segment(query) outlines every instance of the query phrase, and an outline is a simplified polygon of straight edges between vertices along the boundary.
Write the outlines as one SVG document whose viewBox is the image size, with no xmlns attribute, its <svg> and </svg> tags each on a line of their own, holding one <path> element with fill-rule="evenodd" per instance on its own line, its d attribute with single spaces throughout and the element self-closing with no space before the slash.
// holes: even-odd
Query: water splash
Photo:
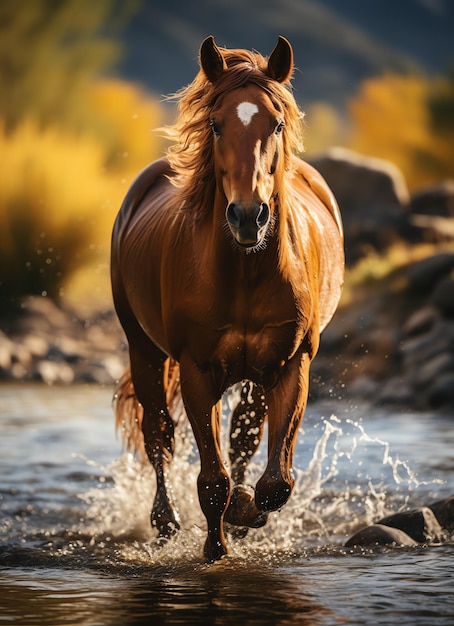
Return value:
<svg viewBox="0 0 454 626">
<path fill-rule="evenodd" d="M 281 511 L 270 514 L 267 525 L 260 529 L 251 529 L 241 541 L 229 540 L 232 553 L 239 558 L 246 558 L 259 552 L 263 555 L 286 552 L 300 553 L 342 544 L 358 527 L 372 523 L 381 517 L 406 507 L 413 491 L 422 485 L 428 485 L 442 481 L 420 481 L 407 462 L 401 461 L 397 454 L 393 454 L 389 443 L 369 434 L 359 420 L 332 415 L 329 419 L 318 416 L 316 420 L 310 420 L 300 435 L 297 448 L 294 491 L 289 501 Z M 200 561 L 205 537 L 205 521 L 200 510 L 196 486 L 199 464 L 192 435 L 188 427 L 176 432 L 176 452 L 170 477 L 171 491 L 181 519 L 182 529 L 170 542 L 161 545 L 149 524 L 149 514 L 155 491 L 154 473 L 149 465 L 140 463 L 129 454 L 125 454 L 110 465 L 98 469 L 112 477 L 111 482 L 104 480 L 80 497 L 88 507 L 83 523 L 86 532 L 92 534 L 94 542 L 112 537 L 119 544 L 123 559 L 139 562 L 144 561 L 169 562 L 182 558 Z M 263 446 L 248 470 L 248 482 L 254 485 L 264 470 L 266 452 Z M 225 405 L 225 414 L 233 402 L 231 396 Z M 223 449 L 228 449 L 228 436 L 224 435 Z"/>
</svg>

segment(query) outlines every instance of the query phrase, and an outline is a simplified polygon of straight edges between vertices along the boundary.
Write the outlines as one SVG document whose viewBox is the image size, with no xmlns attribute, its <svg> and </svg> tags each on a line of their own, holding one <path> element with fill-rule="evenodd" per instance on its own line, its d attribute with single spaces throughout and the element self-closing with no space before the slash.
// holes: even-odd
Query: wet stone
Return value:
<svg viewBox="0 0 454 626">
<path fill-rule="evenodd" d="M 442 539 L 443 531 L 434 514 L 430 508 L 426 507 L 423 507 L 413 510 L 402 512 L 383 518 L 376 523 L 383 525 L 399 529 L 407 534 L 415 541 L 422 544 L 429 543 L 439 543 Z"/>
<path fill-rule="evenodd" d="M 419 544 L 403 531 L 392 527 L 381 524 L 376 524 L 365 527 L 357 532 L 344 544 L 346 548 L 359 547 L 364 547 L 385 546 L 390 545 L 412 547 Z"/>
<path fill-rule="evenodd" d="M 454 532 L 454 495 L 442 500 L 440 500 L 428 506 L 434 514 L 443 529 L 449 532 Z"/>
</svg>

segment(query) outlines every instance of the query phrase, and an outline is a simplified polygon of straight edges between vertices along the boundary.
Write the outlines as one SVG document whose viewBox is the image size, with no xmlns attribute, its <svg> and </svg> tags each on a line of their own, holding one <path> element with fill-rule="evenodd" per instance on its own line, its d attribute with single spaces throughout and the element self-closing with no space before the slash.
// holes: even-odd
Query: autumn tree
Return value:
<svg viewBox="0 0 454 626">
<path fill-rule="evenodd" d="M 352 120 L 352 132 L 349 143 L 352 148 L 362 153 L 379 157 L 392 161 L 402 170 L 410 188 L 417 188 L 437 181 L 453 174 L 452 134 L 449 140 L 446 136 L 446 130 L 449 125 L 452 133 L 452 113 L 449 109 L 453 91 L 452 82 L 445 78 L 431 79 L 421 76 L 404 76 L 392 74 L 364 81 L 357 96 L 349 102 L 349 110 Z"/>
<path fill-rule="evenodd" d="M 59 122 L 78 124 L 83 120 L 87 92 L 95 77 L 112 66 L 121 51 L 115 37 L 119 28 L 135 5 L 132 1 L 108 0 L 1 0 L 0 5 L 0 93 L 0 117 L 7 130 L 12 130 L 23 118 L 31 115 L 43 124 Z"/>
</svg>

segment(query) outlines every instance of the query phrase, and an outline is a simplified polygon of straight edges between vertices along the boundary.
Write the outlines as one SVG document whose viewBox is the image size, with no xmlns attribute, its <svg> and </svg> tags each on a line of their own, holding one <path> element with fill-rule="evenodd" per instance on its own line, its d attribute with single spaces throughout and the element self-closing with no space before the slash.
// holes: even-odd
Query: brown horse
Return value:
<svg viewBox="0 0 454 626">
<path fill-rule="evenodd" d="M 138 446 L 141 425 L 145 450 L 157 474 L 157 490 L 150 518 L 162 537 L 170 537 L 179 527 L 178 517 L 166 490 L 166 473 L 174 451 L 174 425 L 170 415 L 172 394 L 179 388 L 197 442 L 201 465 L 198 481 L 199 503 L 208 523 L 204 557 L 213 562 L 227 553 L 223 521 L 250 528 L 265 524 L 268 512 L 283 507 L 293 488 L 292 456 L 307 399 L 309 366 L 318 349 L 320 333 L 329 322 L 338 304 L 343 278 L 343 235 L 337 204 L 324 180 L 314 169 L 293 154 L 300 146 L 302 116 L 288 87 L 294 64 L 291 45 L 281 36 L 269 59 L 248 51 L 219 49 L 211 36 L 203 42 L 200 51 L 201 70 L 192 83 L 179 93 L 179 116 L 175 125 L 166 131 L 174 142 L 166 157 L 151 164 L 135 180 L 125 198 L 114 227 L 112 247 L 112 281 L 115 306 L 129 343 L 130 369 L 120 383 L 116 398 L 117 423 L 123 426 L 128 444 Z M 242 382 L 242 397 L 231 419 L 230 471 L 234 488 L 220 454 L 220 399 L 229 386 Z M 260 443 L 265 417 L 268 421 L 268 464 L 254 490 L 242 484 L 248 462 Z"/>
</svg>

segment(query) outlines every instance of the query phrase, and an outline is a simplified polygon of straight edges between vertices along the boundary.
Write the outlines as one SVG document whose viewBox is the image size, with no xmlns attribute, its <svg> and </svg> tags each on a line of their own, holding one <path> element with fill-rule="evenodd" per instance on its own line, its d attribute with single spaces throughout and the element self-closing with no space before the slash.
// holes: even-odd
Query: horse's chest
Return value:
<svg viewBox="0 0 454 626">
<path fill-rule="evenodd" d="M 297 320 L 288 320 L 265 325 L 259 329 L 245 330 L 233 327 L 224 332 L 216 346 L 216 350 L 211 360 L 224 374 L 230 383 L 238 380 L 249 379 L 268 387 L 274 385 L 283 367 L 296 350 L 297 330 Z"/>
<path fill-rule="evenodd" d="M 296 350 L 301 337 L 293 296 L 285 292 L 279 292 L 267 298 L 232 298 L 219 304 L 219 300 L 211 302 L 199 315 L 193 315 L 190 308 L 186 311 L 187 316 L 181 328 L 185 327 L 184 349 L 187 349 L 202 371 L 213 371 L 221 387 L 247 378 L 268 388 L 274 384 L 288 359 L 292 357 Z"/>
</svg>

